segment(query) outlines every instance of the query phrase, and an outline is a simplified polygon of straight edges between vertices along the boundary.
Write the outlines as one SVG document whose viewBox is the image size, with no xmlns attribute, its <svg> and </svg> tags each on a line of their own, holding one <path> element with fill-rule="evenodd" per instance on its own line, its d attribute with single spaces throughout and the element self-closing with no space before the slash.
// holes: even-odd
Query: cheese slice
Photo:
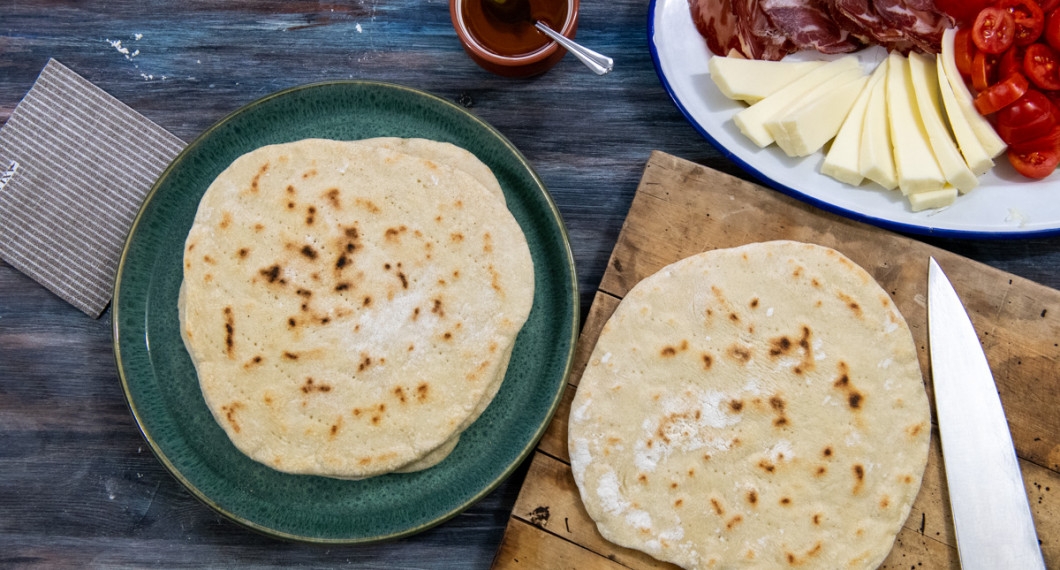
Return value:
<svg viewBox="0 0 1060 570">
<path fill-rule="evenodd" d="M 898 182 L 891 141 L 886 95 L 888 60 L 884 59 L 873 74 L 881 74 L 881 80 L 876 83 L 871 92 L 866 111 L 863 129 L 861 134 L 859 164 L 860 174 L 888 190 L 896 189 Z"/>
<path fill-rule="evenodd" d="M 799 107 L 765 123 L 766 127 L 774 137 L 779 147 L 790 157 L 801 157 L 817 152 L 830 140 L 835 137 L 869 78 L 858 70 L 851 74 L 845 73 L 838 76 L 833 80 L 819 87 L 821 91 L 819 95 L 808 94 Z"/>
<path fill-rule="evenodd" d="M 945 71 L 944 56 L 938 56 L 936 60 L 936 78 L 948 120 L 958 146 L 970 170 L 976 175 L 981 175 L 990 170 L 994 165 L 992 157 L 983 146 L 961 109 Z"/>
<path fill-rule="evenodd" d="M 888 56 L 887 95 L 887 106 L 892 144 L 898 179 L 898 187 L 905 195 L 942 189 L 946 181 L 928 141 L 928 135 L 920 116 L 911 82 L 908 60 L 895 51 Z"/>
<path fill-rule="evenodd" d="M 821 167 L 822 173 L 842 182 L 857 186 L 865 179 L 860 169 L 861 141 L 870 97 L 876 86 L 882 82 L 886 66 L 880 65 L 868 79 L 834 139 Z"/>
<path fill-rule="evenodd" d="M 755 60 L 736 57 L 714 56 L 710 58 L 708 65 L 711 78 L 723 94 L 730 99 L 754 103 L 770 95 L 815 69 L 825 65 L 824 61 L 796 62 Z"/>
<path fill-rule="evenodd" d="M 989 156 L 995 158 L 1006 150 L 1007 146 L 996 132 L 993 127 L 977 110 L 974 105 L 974 100 L 957 67 L 954 57 L 954 49 L 955 29 L 946 29 L 943 35 L 942 42 L 942 56 L 945 73 L 948 81 L 954 93 L 957 103 L 976 136 Z"/>
<path fill-rule="evenodd" d="M 734 121 L 743 134 L 760 147 L 765 147 L 774 142 L 774 138 L 765 127 L 765 122 L 771 120 L 777 115 L 797 105 L 804 96 L 842 73 L 861 69 L 858 60 L 851 55 L 827 63 L 815 69 L 760 101 L 734 115 Z"/>
<path fill-rule="evenodd" d="M 910 75 L 917 105 L 929 142 L 939 166 L 947 182 L 956 188 L 963 194 L 978 186 L 978 179 L 968 166 L 953 140 L 943 118 L 939 98 L 939 92 L 934 59 L 912 51 L 908 57 Z"/>
<path fill-rule="evenodd" d="M 951 186 L 947 186 L 941 189 L 916 193 L 907 195 L 912 211 L 921 211 L 927 209 L 935 209 L 947 206 L 953 203 L 958 195 L 958 189 Z"/>
</svg>

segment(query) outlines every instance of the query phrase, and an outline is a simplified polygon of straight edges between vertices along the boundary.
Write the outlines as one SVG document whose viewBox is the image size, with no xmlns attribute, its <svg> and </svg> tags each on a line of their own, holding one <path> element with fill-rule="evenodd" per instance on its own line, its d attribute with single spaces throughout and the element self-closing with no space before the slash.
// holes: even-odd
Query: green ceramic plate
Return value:
<svg viewBox="0 0 1060 570">
<path fill-rule="evenodd" d="M 117 364 L 129 406 L 151 448 L 168 470 L 197 497 L 233 521 L 276 537 L 320 543 L 367 543 L 410 535 L 449 519 L 492 491 L 530 453 L 556 410 L 570 370 L 578 323 L 577 289 L 572 256 L 563 222 L 544 185 L 523 156 L 504 136 L 460 107 L 415 89 L 372 82 L 337 82 L 293 88 L 256 101 L 219 122 L 188 146 L 162 175 L 149 194 L 130 232 L 118 271 L 112 303 Z M 456 450 L 438 466 L 418 473 L 386 475 L 358 482 L 280 473 L 248 459 L 231 444 L 206 407 L 192 364 L 179 335 L 177 296 L 182 277 L 182 249 L 201 196 L 214 178 L 238 156 L 263 145 L 309 138 L 358 139 L 378 136 L 419 137 L 451 142 L 472 151 L 492 169 L 503 187 L 508 205 L 527 237 L 535 268 L 535 297 L 530 317 L 517 339 L 507 376 L 494 402 L 462 436 Z"/>
</svg>

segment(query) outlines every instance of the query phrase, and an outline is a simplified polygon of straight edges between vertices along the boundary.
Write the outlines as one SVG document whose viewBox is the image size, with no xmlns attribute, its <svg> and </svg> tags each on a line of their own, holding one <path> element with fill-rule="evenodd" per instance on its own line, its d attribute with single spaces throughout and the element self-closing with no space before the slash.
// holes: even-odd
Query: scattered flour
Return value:
<svg viewBox="0 0 1060 570">
<path fill-rule="evenodd" d="M 601 500 L 603 508 L 610 514 L 615 515 L 619 515 L 630 507 L 630 503 L 621 497 L 618 478 L 614 471 L 609 470 L 600 477 L 597 494 Z"/>
</svg>

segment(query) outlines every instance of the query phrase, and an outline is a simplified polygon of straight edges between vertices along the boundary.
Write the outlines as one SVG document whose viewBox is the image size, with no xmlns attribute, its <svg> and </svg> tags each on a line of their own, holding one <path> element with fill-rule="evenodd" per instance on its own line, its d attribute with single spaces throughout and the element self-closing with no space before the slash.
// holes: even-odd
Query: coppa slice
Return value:
<svg viewBox="0 0 1060 570">
<path fill-rule="evenodd" d="M 866 272 L 834 249 L 780 240 L 697 254 L 666 267 L 634 286 L 602 329 L 572 403 L 568 435 L 572 471 L 584 505 L 605 539 L 688 568 L 741 567 L 875 568 L 886 557 L 919 489 L 926 461 L 931 427 L 927 400 L 912 335 L 887 293 Z"/>
<path fill-rule="evenodd" d="M 187 241 L 180 313 L 183 334 L 207 404 L 236 447 L 254 459 L 281 471 L 349 478 L 367 477 L 401 468 L 440 450 L 481 411 L 482 400 L 492 395 L 506 365 L 508 351 L 529 312 L 533 294 L 533 268 L 525 238 L 501 198 L 463 171 L 373 144 L 309 140 L 258 149 L 236 160 L 206 191 Z"/>
</svg>

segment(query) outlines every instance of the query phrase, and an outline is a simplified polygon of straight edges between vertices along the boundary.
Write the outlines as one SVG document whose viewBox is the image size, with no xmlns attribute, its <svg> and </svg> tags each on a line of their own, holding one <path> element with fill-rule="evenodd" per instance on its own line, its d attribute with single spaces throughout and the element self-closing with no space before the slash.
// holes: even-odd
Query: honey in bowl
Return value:
<svg viewBox="0 0 1060 570">
<path fill-rule="evenodd" d="M 528 0 L 528 12 L 521 15 L 497 6 L 486 6 L 486 2 L 511 5 L 521 0 L 450 0 L 450 10 L 454 26 L 465 50 L 477 64 L 488 70 L 501 75 L 518 77 L 534 75 L 545 71 L 557 62 L 566 52 L 556 43 L 534 27 L 534 22 L 538 20 L 568 37 L 573 38 L 577 27 L 578 0 Z"/>
</svg>

